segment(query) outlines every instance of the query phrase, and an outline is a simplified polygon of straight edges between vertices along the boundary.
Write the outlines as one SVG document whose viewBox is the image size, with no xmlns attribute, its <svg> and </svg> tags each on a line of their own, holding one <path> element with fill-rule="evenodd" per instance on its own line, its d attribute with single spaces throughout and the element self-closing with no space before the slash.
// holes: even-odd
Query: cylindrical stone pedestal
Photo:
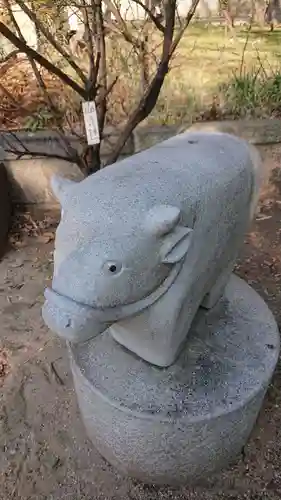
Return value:
<svg viewBox="0 0 281 500">
<path fill-rule="evenodd" d="M 117 344 L 108 331 L 90 342 L 70 347 L 72 372 L 81 413 L 89 436 L 96 447 L 105 458 L 122 472 L 146 482 L 165 484 L 177 484 L 193 482 L 225 467 L 239 455 L 248 438 L 255 423 L 278 358 L 279 348 L 279 335 L 276 323 L 267 306 L 258 294 L 242 280 L 234 276 L 228 285 L 225 296 L 213 310 L 208 311 L 202 310 L 198 313 L 181 353 L 176 362 L 168 368 L 158 368 L 147 363 Z"/>
</svg>

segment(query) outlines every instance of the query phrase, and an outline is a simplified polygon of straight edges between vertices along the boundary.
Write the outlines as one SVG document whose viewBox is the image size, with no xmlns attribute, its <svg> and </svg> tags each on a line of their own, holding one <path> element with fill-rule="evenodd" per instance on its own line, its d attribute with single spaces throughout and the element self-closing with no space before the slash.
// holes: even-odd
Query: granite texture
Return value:
<svg viewBox="0 0 281 500">
<path fill-rule="evenodd" d="M 73 342 L 81 342 L 100 334 L 110 326 L 110 333 L 117 341 L 147 361 L 159 366 L 167 366 L 173 363 L 188 332 L 192 321 L 200 305 L 209 308 L 213 307 L 222 294 L 233 268 L 235 260 L 256 205 L 261 171 L 261 163 L 257 152 L 242 139 L 223 133 L 194 132 L 181 134 L 136 155 L 98 172 L 79 183 L 54 177 L 53 189 L 62 206 L 62 219 L 56 235 L 52 289 L 47 290 L 43 314 L 44 320 L 51 329 L 64 338 Z"/>
<path fill-rule="evenodd" d="M 122 472 L 146 482 L 165 484 L 193 483 L 224 467 L 237 458 L 248 438 L 254 425 L 278 358 L 279 348 L 279 335 L 276 323 L 267 306 L 258 294 L 243 281 L 233 275 L 226 288 L 225 295 L 212 310 L 199 310 L 193 322 L 188 339 L 175 363 L 166 369 L 150 365 L 117 344 L 108 331 L 86 343 L 73 344 L 69 346 L 73 376 L 81 413 L 89 436 L 102 455 Z"/>
</svg>

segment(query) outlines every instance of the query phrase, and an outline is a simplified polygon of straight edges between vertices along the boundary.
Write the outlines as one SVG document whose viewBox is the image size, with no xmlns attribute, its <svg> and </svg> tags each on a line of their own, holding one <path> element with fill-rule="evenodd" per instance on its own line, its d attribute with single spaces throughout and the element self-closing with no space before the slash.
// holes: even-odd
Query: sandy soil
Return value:
<svg viewBox="0 0 281 500">
<path fill-rule="evenodd" d="M 254 500 L 281 499 L 281 363 L 277 368 L 276 372 L 254 432 L 239 461 L 235 466 L 194 489 L 184 488 L 176 489 L 147 486 L 121 476 L 99 456 L 87 438 L 78 412 L 64 344 L 50 334 L 42 322 L 40 311 L 43 300 L 43 290 L 52 273 L 52 244 L 45 237 L 27 239 L 9 252 L 0 264 L 0 305 L 1 315 L 0 338 L 0 386 L 1 390 L 0 409 L 0 499 L 73 500 L 81 499 L 124 500 L 188 499 L 192 500 L 249 499 Z M 281 208 L 281 173 L 280 169 L 281 149 L 277 147 L 263 150 L 270 179 L 261 196 L 261 210 L 245 243 L 236 271 L 250 283 L 266 300 L 281 326 L 281 260 L 280 256 Z"/>
</svg>

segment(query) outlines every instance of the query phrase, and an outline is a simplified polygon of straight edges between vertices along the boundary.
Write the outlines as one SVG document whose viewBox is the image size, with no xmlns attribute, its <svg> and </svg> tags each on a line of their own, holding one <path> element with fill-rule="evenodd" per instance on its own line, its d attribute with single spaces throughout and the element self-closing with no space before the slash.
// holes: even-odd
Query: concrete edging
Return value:
<svg viewBox="0 0 281 500">
<path fill-rule="evenodd" d="M 67 155 L 58 132 L 45 130 L 36 132 L 18 132 L 11 134 L 7 132 L 0 134 L 0 146 L 6 149 L 17 149 L 18 155 L 6 151 L 5 162 L 11 182 L 11 194 L 13 202 L 19 204 L 57 206 L 57 203 L 50 189 L 50 179 L 54 172 L 75 180 L 81 180 L 83 176 L 77 165 L 63 159 L 44 157 L 46 153 L 63 157 Z M 194 130 L 214 130 L 232 133 L 241 137 L 256 145 L 268 145 L 281 143 L 281 120 L 273 119 L 265 119 L 263 120 L 248 120 L 205 122 L 199 122 L 189 126 L 180 125 L 168 126 L 139 126 L 130 137 L 122 152 L 121 158 L 131 155 L 165 140 L 187 129 Z M 119 135 L 115 127 L 106 127 L 105 136 L 101 146 L 101 158 L 106 160 Z M 84 145 L 77 137 L 69 135 L 68 139 L 71 146 L 81 155 Z M 32 156 L 22 155 L 25 148 L 33 152 Z"/>
</svg>

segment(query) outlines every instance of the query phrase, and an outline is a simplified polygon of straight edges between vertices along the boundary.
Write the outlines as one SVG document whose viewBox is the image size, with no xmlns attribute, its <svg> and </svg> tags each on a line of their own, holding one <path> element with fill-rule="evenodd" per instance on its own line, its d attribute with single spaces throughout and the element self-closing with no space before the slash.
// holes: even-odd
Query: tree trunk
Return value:
<svg viewBox="0 0 281 500">
<path fill-rule="evenodd" d="M 92 174 L 98 171 L 101 167 L 100 148 L 100 144 L 96 144 L 98 145 L 90 146 L 88 148 L 84 159 L 86 166 L 87 164 L 87 170 L 85 173 L 87 176 Z"/>
<path fill-rule="evenodd" d="M 148 45 L 149 38 L 148 33 L 145 33 L 142 40 L 139 58 L 140 66 L 140 95 L 144 94 L 149 84 L 149 60 L 148 51 L 149 43 Z"/>
</svg>

